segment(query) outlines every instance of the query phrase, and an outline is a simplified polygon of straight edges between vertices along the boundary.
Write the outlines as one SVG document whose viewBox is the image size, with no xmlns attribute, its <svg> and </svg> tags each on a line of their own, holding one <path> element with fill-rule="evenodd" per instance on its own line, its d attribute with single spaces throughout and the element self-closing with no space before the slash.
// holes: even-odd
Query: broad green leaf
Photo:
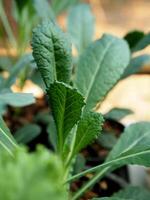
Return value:
<svg viewBox="0 0 150 200">
<path fill-rule="evenodd" d="M 94 17 L 92 14 L 92 12 L 90 6 L 87 4 L 79 4 L 75 6 L 70 10 L 68 18 L 68 23 L 67 28 L 68 26 L 68 31 L 71 37 L 73 43 L 77 49 L 79 54 L 83 53 L 82 52 L 92 41 L 94 33 Z"/>
<path fill-rule="evenodd" d="M 132 186 L 129 186 L 124 189 L 113 195 L 114 198 L 123 198 L 129 200 L 127 199 L 138 200 L 149 200 L 150 198 L 150 192 L 144 188 Z"/>
<path fill-rule="evenodd" d="M 139 31 L 135 31 L 128 33 L 125 37 L 125 38 L 128 42 L 130 46 L 132 53 L 139 51 L 143 49 L 149 45 L 150 43 L 150 33 L 144 34 L 143 32 Z"/>
<path fill-rule="evenodd" d="M 63 180 L 64 172 L 63 168 L 62 163 L 58 157 L 50 152 L 40 145 L 37 150 L 31 153 L 27 152 L 25 149 L 21 148 L 13 152 L 13 158 L 5 152 L 0 152 L 0 191 L 0 199 L 3 200 L 61 200 L 67 200 L 66 188 L 63 184 Z"/>
<path fill-rule="evenodd" d="M 136 30 L 132 31 L 128 33 L 124 36 L 124 38 L 128 43 L 131 49 L 135 47 L 140 40 L 145 36 L 144 32 L 139 30 Z"/>
<path fill-rule="evenodd" d="M 25 106 L 35 103 L 35 100 L 32 94 L 28 93 L 14 93 L 8 92 L 10 93 L 0 93 L 0 101 L 11 106 L 19 107 L 21 106 Z"/>
<path fill-rule="evenodd" d="M 2 118 L 0 115 L 0 146 L 2 147 L 11 154 L 12 154 L 13 149 L 17 147 L 16 143 L 9 130 Z"/>
<path fill-rule="evenodd" d="M 126 69 L 122 77 L 123 78 L 125 78 L 136 73 L 140 71 L 141 68 L 145 66 L 150 64 L 150 55 L 146 54 L 138 56 L 137 56 L 131 59 L 131 61 L 129 65 Z"/>
<path fill-rule="evenodd" d="M 64 141 L 73 127 L 78 121 L 80 118 L 81 112 L 84 105 L 84 100 L 80 93 L 75 89 L 63 83 L 59 82 L 55 82 L 53 85 L 52 83 L 50 87 L 47 91 L 53 115 L 56 124 L 57 134 L 58 132 L 59 141 L 63 144 Z"/>
<path fill-rule="evenodd" d="M 90 112 L 83 115 L 83 116 L 80 121 L 79 121 L 77 130 L 76 135 L 76 139 L 74 147 L 74 154 L 76 154 L 78 153 L 89 144 L 99 135 L 100 135 L 102 128 L 103 122 L 103 118 L 101 114 L 99 113 Z"/>
<path fill-rule="evenodd" d="M 150 123 L 148 122 L 140 122 L 131 125 L 125 129 L 124 133 L 121 134 L 121 136 L 116 144 L 112 150 L 109 154 L 104 164 L 98 166 L 93 170 L 96 171 L 100 171 L 97 173 L 101 174 L 101 170 L 106 169 L 105 173 L 109 171 L 111 171 L 121 166 L 129 164 L 135 164 L 150 167 L 150 158 L 149 160 L 150 152 Z M 92 168 L 91 171 L 93 171 Z"/>
<path fill-rule="evenodd" d="M 111 119 L 117 121 L 118 121 L 127 116 L 128 115 L 132 114 L 133 113 L 130 109 L 120 108 L 114 108 L 112 109 L 107 113 L 103 116 L 107 119 Z"/>
<path fill-rule="evenodd" d="M 124 133 L 123 133 L 115 146 L 108 156 L 106 160 L 106 162 L 110 162 L 111 164 L 111 161 L 117 160 L 119 161 L 115 163 L 115 168 L 119 166 L 121 166 L 125 164 L 135 164 L 147 166 L 150 166 L 150 162 L 149 158 L 150 154 L 150 123 L 148 122 L 140 122 L 131 125 L 125 129 Z"/>
<path fill-rule="evenodd" d="M 87 49 L 81 56 L 78 63 L 75 81 L 75 85 L 84 96 L 86 100 L 87 105 L 86 106 L 86 110 L 93 109 L 99 101 L 101 103 L 107 94 L 117 82 L 119 80 L 125 69 L 128 66 L 130 58 L 130 54 L 129 49 L 127 43 L 123 40 L 118 38 L 111 35 L 106 34 L 100 39 L 91 44 Z"/>
<path fill-rule="evenodd" d="M 26 144 L 33 140 L 35 138 L 40 134 L 41 130 L 41 129 L 38 125 L 34 124 L 26 124 L 17 131 L 14 136 L 17 142 L 19 143 Z"/>
<path fill-rule="evenodd" d="M 33 55 L 34 57 L 40 72 L 45 83 L 47 88 L 51 85 L 50 84 L 54 82 L 54 80 L 56 80 L 61 81 L 69 84 L 72 67 L 71 46 L 71 45 L 66 36 L 59 28 L 56 24 L 50 21 L 46 22 L 48 21 L 44 22 L 40 25 L 35 28 L 33 32 L 32 44 L 33 50 Z"/>
</svg>

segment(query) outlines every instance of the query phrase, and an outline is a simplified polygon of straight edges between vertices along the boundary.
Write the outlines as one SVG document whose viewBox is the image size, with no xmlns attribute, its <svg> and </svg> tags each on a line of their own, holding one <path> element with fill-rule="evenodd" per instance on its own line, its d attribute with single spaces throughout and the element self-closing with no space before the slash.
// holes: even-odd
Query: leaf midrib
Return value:
<svg viewBox="0 0 150 200">
<path fill-rule="evenodd" d="M 131 154 L 116 158 L 105 163 L 100 166 L 99 167 L 102 167 L 103 165 L 106 166 L 110 166 L 110 164 L 116 163 L 120 161 L 125 160 L 125 161 L 131 158 L 145 154 L 150 153 L 150 149 L 146 149 L 146 150 L 138 152 Z M 98 166 L 96 167 L 98 168 Z"/>
<path fill-rule="evenodd" d="M 89 89 L 87 91 L 85 101 L 86 99 L 86 103 L 87 102 L 91 91 L 95 81 L 98 73 L 101 69 L 100 65 L 101 66 L 102 66 L 106 55 L 110 47 L 113 43 L 115 40 L 115 38 L 114 38 L 110 41 L 111 42 L 107 44 L 107 48 L 106 46 L 104 53 L 103 51 L 103 55 L 101 59 L 100 63 L 97 64 L 97 70 L 96 68 L 95 73 L 92 77 L 91 84 L 89 85 Z"/>
<path fill-rule="evenodd" d="M 76 144 L 78 145 L 75 147 L 76 152 L 78 152 L 79 149 L 80 151 L 80 147 L 82 143 L 82 140 L 83 142 L 85 137 L 86 139 L 87 132 L 90 130 L 91 126 L 91 122 L 88 127 L 84 133 L 83 136 L 82 134 L 79 135 L 82 135 L 80 138 L 80 142 Z M 77 140 L 76 142 L 78 142 Z"/>
<path fill-rule="evenodd" d="M 69 179 L 66 181 L 69 182 L 84 175 L 88 173 L 90 173 L 100 170 L 100 169 L 105 167 L 109 167 L 110 170 L 111 166 L 109 165 L 111 165 L 115 166 L 112 164 L 118 163 L 118 162 L 123 160 L 127 160 L 131 158 L 132 159 L 134 157 L 142 155 L 147 154 L 149 153 L 150 155 L 150 149 L 148 149 L 146 150 L 132 154 L 124 156 L 117 158 L 114 159 L 106 162 L 102 164 L 92 168 L 84 171 L 78 174 L 73 176 Z M 121 166 L 123 165 L 122 163 Z"/>
<path fill-rule="evenodd" d="M 53 57 L 54 61 L 53 59 L 54 64 L 53 62 L 54 65 L 53 70 L 54 76 L 54 80 L 57 80 L 57 66 L 55 54 L 55 42 L 54 37 L 56 36 L 54 36 L 52 31 L 50 29 L 51 33 L 52 46 L 53 50 Z"/>
<path fill-rule="evenodd" d="M 11 140 L 9 136 L 4 132 L 6 131 L 2 131 L 4 130 L 0 127 L 0 131 L 9 141 L 11 143 L 15 146 L 17 145 L 12 141 L 14 140 Z"/>
<path fill-rule="evenodd" d="M 135 142 L 134 140 L 132 144 L 131 144 L 123 151 L 118 155 L 117 156 L 117 157 L 121 156 L 121 155 L 126 153 L 136 146 L 138 143 L 139 141 L 140 143 L 140 139 L 141 140 L 146 136 L 149 134 L 150 134 L 150 132 L 148 131 L 146 132 L 144 132 L 146 133 L 140 136 L 142 137 L 139 137 Z"/>
<path fill-rule="evenodd" d="M 10 151 L 8 147 L 7 149 L 7 146 L 3 143 L 0 141 L 0 145 L 7 151 L 8 151 L 10 155 L 13 155 L 11 151 Z"/>
<path fill-rule="evenodd" d="M 12 141 L 14 140 L 11 140 L 9 136 L 4 132 L 6 131 L 2 131 L 4 130 L 0 127 L 0 133 L 4 135 L 4 137 L 6 137 L 10 143 L 12 145 L 16 147 L 18 146 Z M 0 140 L 1 147 L 2 145 L 4 149 L 5 148 L 11 155 L 13 155 L 10 149 L 1 141 Z"/>
<path fill-rule="evenodd" d="M 48 35 L 44 32 L 42 32 L 43 35 L 47 38 L 49 38 L 47 39 L 52 41 L 52 45 L 53 57 L 53 66 L 52 67 L 54 76 L 54 80 L 57 80 L 57 68 L 56 65 L 57 67 L 56 62 L 55 58 L 56 60 L 55 55 L 55 49 L 54 45 L 55 47 L 55 42 L 54 37 L 55 37 L 51 29 L 50 30 L 50 36 Z M 47 48 L 44 44 L 44 46 L 49 52 L 49 48 L 48 50 Z M 48 63 L 50 64 L 49 61 Z"/>
<path fill-rule="evenodd" d="M 67 88 L 65 88 L 65 92 L 64 97 L 65 99 L 63 105 L 61 103 L 62 109 L 62 113 L 59 115 L 61 116 L 60 121 L 61 123 L 59 128 L 58 126 L 59 133 L 58 134 L 60 138 L 60 141 L 61 139 L 63 144 L 64 140 L 64 136 L 63 138 L 64 128 L 64 119 L 66 104 L 67 92 Z M 62 83 L 61 86 L 62 87 L 64 88 L 64 86 Z M 59 87 L 60 92 L 62 93 L 61 89 Z"/>
</svg>

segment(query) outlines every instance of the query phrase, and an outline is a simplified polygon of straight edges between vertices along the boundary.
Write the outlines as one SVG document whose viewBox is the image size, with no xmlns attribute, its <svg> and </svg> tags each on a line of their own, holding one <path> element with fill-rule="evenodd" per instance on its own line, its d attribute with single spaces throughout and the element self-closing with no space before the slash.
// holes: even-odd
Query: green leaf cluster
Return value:
<svg viewBox="0 0 150 200">
<path fill-rule="evenodd" d="M 57 137 L 56 146 L 56 151 L 59 155 L 63 163 L 65 171 L 65 180 L 69 177 L 67 183 L 88 173 L 95 173 L 92 179 L 78 191 L 72 198 L 74 200 L 78 199 L 83 193 L 106 174 L 126 164 L 135 164 L 147 166 L 150 166 L 150 163 L 148 158 L 150 154 L 150 123 L 146 122 L 141 122 L 128 126 L 111 151 L 103 164 L 97 166 L 79 173 L 71 177 L 71 169 L 77 154 L 97 137 L 102 130 L 103 118 L 101 114 L 96 112 L 97 105 L 101 104 L 108 93 L 121 78 L 128 67 L 130 62 L 130 50 L 126 41 L 112 35 L 105 34 L 99 39 L 93 42 L 87 46 L 76 61 L 76 70 L 71 74 L 71 68 L 72 61 L 70 50 L 68 39 L 66 40 L 66 36 L 59 28 L 59 32 L 57 25 L 52 22 L 45 22 L 33 31 L 33 41 L 32 39 L 33 55 L 46 86 L 46 90 L 55 124 Z M 126 109 L 116 109 L 106 114 L 106 118 L 110 116 L 115 119 L 114 114 L 118 120 L 132 112 Z M 118 199 L 121 197 L 112 197 Z M 67 41 L 62 43 L 62 41 Z M 77 48 L 79 49 L 79 44 Z"/>
<path fill-rule="evenodd" d="M 97 103 L 101 103 L 107 94 L 119 80 L 130 61 L 130 52 L 127 43 L 123 40 L 111 35 L 105 34 L 98 40 L 90 44 L 81 54 L 77 62 L 77 67 L 74 74 L 72 71 L 72 66 L 71 45 L 69 40 L 65 33 L 62 32 L 54 22 L 45 21 L 35 29 L 34 28 L 32 41 L 33 55 L 37 64 L 37 66 L 45 83 L 46 89 L 46 93 L 48 97 L 52 115 L 55 123 L 55 131 L 57 140 L 53 139 L 53 143 L 56 148 L 56 151 L 63 162 L 65 173 L 65 179 L 70 176 L 70 172 L 73 161 L 78 153 L 95 139 L 101 133 L 103 122 L 103 118 L 101 114 L 94 111 L 96 107 Z"/>
<path fill-rule="evenodd" d="M 92 42 L 94 33 L 94 17 L 91 10 L 90 6 L 87 4 L 83 4 L 83 3 L 72 7 L 70 10 L 68 15 L 67 30 L 71 38 L 72 43 L 74 44 L 79 54 L 80 54 L 86 49 L 88 45 Z"/>
<path fill-rule="evenodd" d="M 71 48 L 71 44 L 66 34 L 61 31 L 55 23 L 46 21 L 37 27 L 33 32 L 32 46 L 33 48 L 33 55 L 46 86 L 46 92 L 48 96 L 49 101 L 55 123 L 57 135 L 57 150 L 63 158 L 65 153 L 65 160 L 64 162 L 68 164 L 79 151 L 89 144 L 100 132 L 103 120 L 101 115 L 97 113 L 91 112 L 87 114 L 83 115 L 82 112 L 85 105 L 84 96 L 78 91 L 78 87 L 71 86 L 72 61 Z M 70 137 L 74 137 L 70 143 Z M 75 146 L 77 143 L 81 144 L 77 147 Z M 66 156 L 66 146 L 68 148 Z"/>
</svg>

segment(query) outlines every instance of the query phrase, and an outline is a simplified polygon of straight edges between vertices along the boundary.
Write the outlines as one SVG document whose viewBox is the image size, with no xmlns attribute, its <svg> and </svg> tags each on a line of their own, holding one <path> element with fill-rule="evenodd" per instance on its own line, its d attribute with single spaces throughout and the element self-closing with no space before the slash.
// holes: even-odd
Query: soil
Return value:
<svg viewBox="0 0 150 200">
<path fill-rule="evenodd" d="M 49 108 L 47 103 L 46 97 L 42 97 L 44 98 L 40 98 L 36 99 L 36 103 L 32 105 L 24 107 L 25 108 L 16 108 L 8 106 L 8 111 L 5 115 L 4 117 L 5 121 L 10 129 L 12 134 L 16 132 L 19 128 L 26 124 L 31 123 L 37 123 L 41 128 L 41 133 L 38 137 L 31 141 L 28 145 L 30 151 L 34 151 L 36 148 L 37 144 L 42 144 L 48 148 L 51 149 L 52 147 L 50 143 L 48 141 L 48 135 L 46 131 L 46 127 L 47 128 L 45 124 L 39 121 L 37 122 L 35 122 L 35 118 L 39 112 L 49 113 Z"/>
<path fill-rule="evenodd" d="M 6 122 L 12 133 L 13 133 L 25 124 L 33 122 L 35 122 L 35 117 L 39 112 L 43 112 L 48 113 L 49 111 L 48 105 L 45 103 L 47 102 L 45 97 L 44 97 L 40 99 L 37 99 L 36 104 L 31 105 L 20 109 L 16 108 L 8 107 L 8 111 L 5 115 L 4 117 Z M 94 198 L 92 197 L 97 197 L 110 196 L 115 192 L 122 188 L 122 185 L 111 176 L 107 175 L 109 176 L 105 177 L 92 188 L 92 189 L 85 193 L 81 200 L 86 200 Z M 98 142 L 99 141 L 96 141 L 81 152 L 85 159 L 85 166 L 86 168 L 90 168 L 102 163 L 106 157 L 109 152 L 109 150 L 101 146 Z M 38 137 L 28 144 L 30 150 L 33 151 L 35 150 L 37 144 L 42 144 L 49 148 L 49 149 L 53 149 L 51 145 L 48 141 L 48 134 L 46 134 L 46 125 L 43 123 L 39 121 L 38 124 L 42 129 L 41 133 Z M 104 126 L 104 130 L 107 131 L 114 132 L 112 133 L 116 135 L 115 136 L 119 137 L 124 128 L 125 127 L 121 124 L 117 122 L 110 120 L 106 120 Z M 93 176 L 93 174 L 87 174 L 87 175 L 72 183 L 71 188 L 73 192 L 77 191 L 83 184 Z M 129 180 L 127 167 L 123 167 L 113 172 L 114 175 L 123 179 L 123 181 L 128 182 Z"/>
</svg>

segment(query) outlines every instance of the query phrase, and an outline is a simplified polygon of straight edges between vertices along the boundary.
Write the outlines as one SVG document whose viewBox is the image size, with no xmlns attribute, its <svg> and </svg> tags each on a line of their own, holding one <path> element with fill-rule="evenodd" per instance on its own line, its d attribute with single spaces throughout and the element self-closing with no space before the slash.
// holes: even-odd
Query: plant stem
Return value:
<svg viewBox="0 0 150 200">
<path fill-rule="evenodd" d="M 84 171 L 73 176 L 69 179 L 68 178 L 67 182 L 70 182 L 83 176 L 86 174 L 96 172 L 94 171 L 102 170 L 104 168 L 108 167 L 109 163 L 110 162 L 105 162 L 107 163 L 104 163 L 100 165 L 93 167 Z"/>
<path fill-rule="evenodd" d="M 132 156 L 137 156 L 148 154 L 150 153 L 150 150 L 149 149 L 141 152 L 136 153 L 133 155 L 126 155 L 120 158 L 117 158 L 111 161 L 105 162 L 105 163 L 100 165 L 84 171 L 74 176 L 69 179 L 68 179 L 66 183 L 71 181 L 84 175 L 91 172 L 97 171 L 101 169 L 101 171 L 96 174 L 87 184 L 76 193 L 72 200 L 75 200 L 76 199 L 84 192 L 95 183 L 103 176 L 106 172 L 111 171 L 111 170 L 116 168 L 116 165 L 115 168 L 112 168 L 113 166 L 119 162 L 124 161 L 124 163 L 118 166 L 121 166 L 125 164 L 126 159 L 129 160 L 127 159 L 134 157 Z"/>
<path fill-rule="evenodd" d="M 105 173 L 109 170 L 109 167 L 107 167 L 105 168 L 94 176 L 92 179 L 79 190 L 78 190 L 77 194 L 76 192 L 75 194 L 72 198 L 71 200 L 75 200 L 79 198 L 83 193 L 93 185 L 101 178 L 102 178 Z"/>
<path fill-rule="evenodd" d="M 62 159 L 63 149 L 63 141 L 62 134 L 60 133 L 57 135 L 59 136 L 58 139 L 59 137 L 58 142 L 58 148 L 57 146 L 58 152 L 59 154 L 61 159 L 64 160 Z"/>
<path fill-rule="evenodd" d="M 6 15 L 4 9 L 2 1 L 0 0 L 0 17 L 2 21 L 4 27 L 7 33 L 9 40 L 10 43 L 15 47 L 16 47 L 16 40 L 13 34 L 11 27 L 9 23 Z"/>
<path fill-rule="evenodd" d="M 150 150 L 149 149 L 144 151 L 136 153 L 135 153 L 131 155 L 127 155 L 117 158 L 116 159 L 105 162 L 102 164 L 89 169 L 77 174 L 73 176 L 69 179 L 66 181 L 69 182 L 81 177 L 82 176 L 88 173 L 91 173 L 96 171 L 103 170 L 105 168 L 110 167 L 110 168 L 118 163 L 122 163 L 120 162 L 124 161 L 124 163 L 118 166 L 120 166 L 125 165 L 125 161 L 135 156 L 139 156 L 143 155 L 148 154 L 150 153 Z"/>
<path fill-rule="evenodd" d="M 66 160 L 65 164 L 66 168 L 68 168 L 72 160 L 73 156 L 74 147 L 76 140 L 76 134 L 77 126 L 75 126 L 72 131 L 73 131 L 72 143 L 71 144 L 71 149 Z"/>
<path fill-rule="evenodd" d="M 72 132 L 71 137 L 73 134 L 72 141 L 70 147 L 70 152 L 69 152 L 67 157 L 65 161 L 64 159 L 64 164 L 65 172 L 64 181 L 67 181 L 67 179 L 69 175 L 72 164 L 73 154 L 74 147 L 76 139 L 76 131 L 77 127 L 75 126 L 72 130 Z M 69 185 L 69 182 L 68 183 Z"/>
</svg>

